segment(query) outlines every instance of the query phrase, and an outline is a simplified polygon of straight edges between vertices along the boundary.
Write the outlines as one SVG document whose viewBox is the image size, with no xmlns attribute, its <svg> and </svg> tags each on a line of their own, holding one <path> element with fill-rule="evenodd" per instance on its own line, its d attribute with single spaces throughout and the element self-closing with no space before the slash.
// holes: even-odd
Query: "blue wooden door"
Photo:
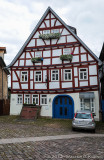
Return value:
<svg viewBox="0 0 104 160">
<path fill-rule="evenodd" d="M 70 97 L 66 96 L 59 96 L 55 99 L 54 104 L 54 108 L 53 106 L 54 110 L 54 118 L 67 119 L 72 119 L 74 114 L 73 106 L 74 108 L 72 101 L 72 99 Z"/>
</svg>

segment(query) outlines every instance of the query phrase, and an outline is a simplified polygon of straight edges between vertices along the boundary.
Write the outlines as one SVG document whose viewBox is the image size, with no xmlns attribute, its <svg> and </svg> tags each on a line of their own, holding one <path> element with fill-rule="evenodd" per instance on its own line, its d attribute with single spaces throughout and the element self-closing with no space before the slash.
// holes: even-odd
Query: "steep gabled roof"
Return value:
<svg viewBox="0 0 104 160">
<path fill-rule="evenodd" d="M 104 61 L 104 42 L 102 48 L 99 58 L 101 61 Z"/>
<path fill-rule="evenodd" d="M 48 7 L 47 9 L 38 23 L 28 38 L 22 47 L 13 60 L 8 66 L 8 68 L 12 66 L 15 62 L 17 59 L 21 54 L 26 46 L 33 36 L 37 30 L 39 26 L 40 26 L 42 22 L 49 12 L 51 12 L 62 24 L 66 27 L 69 32 L 71 32 L 71 33 L 83 46 L 89 53 L 90 51 L 90 55 L 91 53 L 94 58 L 95 56 L 95 58 L 99 63 L 100 65 L 102 63 L 96 55 L 89 49 L 81 39 L 77 36 L 65 22 L 50 8 L 52 7 Z"/>
</svg>

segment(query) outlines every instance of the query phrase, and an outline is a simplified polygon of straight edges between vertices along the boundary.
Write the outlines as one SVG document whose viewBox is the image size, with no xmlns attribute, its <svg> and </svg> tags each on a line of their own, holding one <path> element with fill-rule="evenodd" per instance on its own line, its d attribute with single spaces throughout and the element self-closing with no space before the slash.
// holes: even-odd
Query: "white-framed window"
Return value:
<svg viewBox="0 0 104 160">
<path fill-rule="evenodd" d="M 28 72 L 26 71 L 21 71 L 21 82 L 27 82 L 28 80 Z"/>
<path fill-rule="evenodd" d="M 39 103 L 39 95 L 32 95 L 32 101 L 33 105 L 34 103 L 38 105 Z"/>
<path fill-rule="evenodd" d="M 26 94 L 24 100 L 25 105 L 26 104 L 30 104 L 30 95 Z"/>
<path fill-rule="evenodd" d="M 80 109 L 83 110 L 89 110 L 93 113 L 95 113 L 95 107 L 94 98 L 90 98 L 86 99 L 82 98 L 80 100 Z"/>
<path fill-rule="evenodd" d="M 35 71 L 35 82 L 42 82 L 42 71 Z"/>
<path fill-rule="evenodd" d="M 22 94 L 18 94 L 17 97 L 17 104 L 22 104 L 23 102 L 23 98 Z"/>
<path fill-rule="evenodd" d="M 47 103 L 47 95 L 41 95 L 41 97 L 40 101 L 41 105 L 46 105 Z"/>
<path fill-rule="evenodd" d="M 59 81 L 59 70 L 51 70 L 51 81 Z"/>
<path fill-rule="evenodd" d="M 64 72 L 64 81 L 71 81 L 72 79 L 72 69 L 65 69 Z"/>
<path fill-rule="evenodd" d="M 72 49 L 70 48 L 64 48 L 63 51 L 63 55 L 71 54 L 72 53 Z"/>
<path fill-rule="evenodd" d="M 51 33 L 60 33 L 60 30 L 58 29 L 55 29 L 51 30 Z"/>
<path fill-rule="evenodd" d="M 43 30 L 43 34 L 50 34 L 50 30 Z"/>
<path fill-rule="evenodd" d="M 82 80 L 88 80 L 88 69 L 86 68 L 80 68 L 79 71 L 79 79 Z"/>
<path fill-rule="evenodd" d="M 42 57 L 42 51 L 38 51 L 36 52 L 35 53 L 35 57 Z"/>
</svg>

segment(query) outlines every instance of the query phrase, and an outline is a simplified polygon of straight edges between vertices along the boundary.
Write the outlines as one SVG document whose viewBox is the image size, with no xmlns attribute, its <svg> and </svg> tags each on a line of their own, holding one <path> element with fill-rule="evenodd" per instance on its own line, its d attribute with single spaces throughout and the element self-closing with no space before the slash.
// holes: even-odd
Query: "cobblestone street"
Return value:
<svg viewBox="0 0 104 160">
<path fill-rule="evenodd" d="M 0 147 L 0 160 L 46 160 L 50 159 L 57 160 L 67 160 L 65 159 L 74 160 L 78 160 L 76 159 L 85 160 L 90 159 L 99 160 L 103 160 L 104 158 L 104 137 L 90 137 L 82 137 L 84 138 L 79 138 L 64 140 L 56 140 L 33 142 L 20 143 L 8 144 L 1 144 Z"/>
<path fill-rule="evenodd" d="M 80 131 L 72 132 L 71 127 L 71 121 L 64 121 L 56 120 L 42 119 L 35 121 L 19 121 L 15 116 L 14 118 L 10 117 L 0 117 L 0 160 L 52 160 L 67 160 L 65 159 L 74 160 L 85 160 L 89 159 L 93 160 L 104 160 L 104 137 L 103 130 L 104 126 L 102 122 L 97 128 L 96 134 L 93 134 L 89 132 Z"/>
</svg>

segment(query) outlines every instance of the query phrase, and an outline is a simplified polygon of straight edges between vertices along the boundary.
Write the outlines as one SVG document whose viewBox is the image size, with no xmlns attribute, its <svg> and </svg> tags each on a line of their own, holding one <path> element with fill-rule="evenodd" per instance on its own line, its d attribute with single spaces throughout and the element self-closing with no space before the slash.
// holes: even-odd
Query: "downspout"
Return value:
<svg viewBox="0 0 104 160">
<path fill-rule="evenodd" d="M 99 120 L 102 120 L 102 110 L 101 99 L 101 94 L 100 83 L 100 79 L 99 68 L 98 71 L 98 77 L 99 89 L 98 94 L 99 92 L 99 112 L 101 115 L 101 117 L 99 114 Z"/>
</svg>

